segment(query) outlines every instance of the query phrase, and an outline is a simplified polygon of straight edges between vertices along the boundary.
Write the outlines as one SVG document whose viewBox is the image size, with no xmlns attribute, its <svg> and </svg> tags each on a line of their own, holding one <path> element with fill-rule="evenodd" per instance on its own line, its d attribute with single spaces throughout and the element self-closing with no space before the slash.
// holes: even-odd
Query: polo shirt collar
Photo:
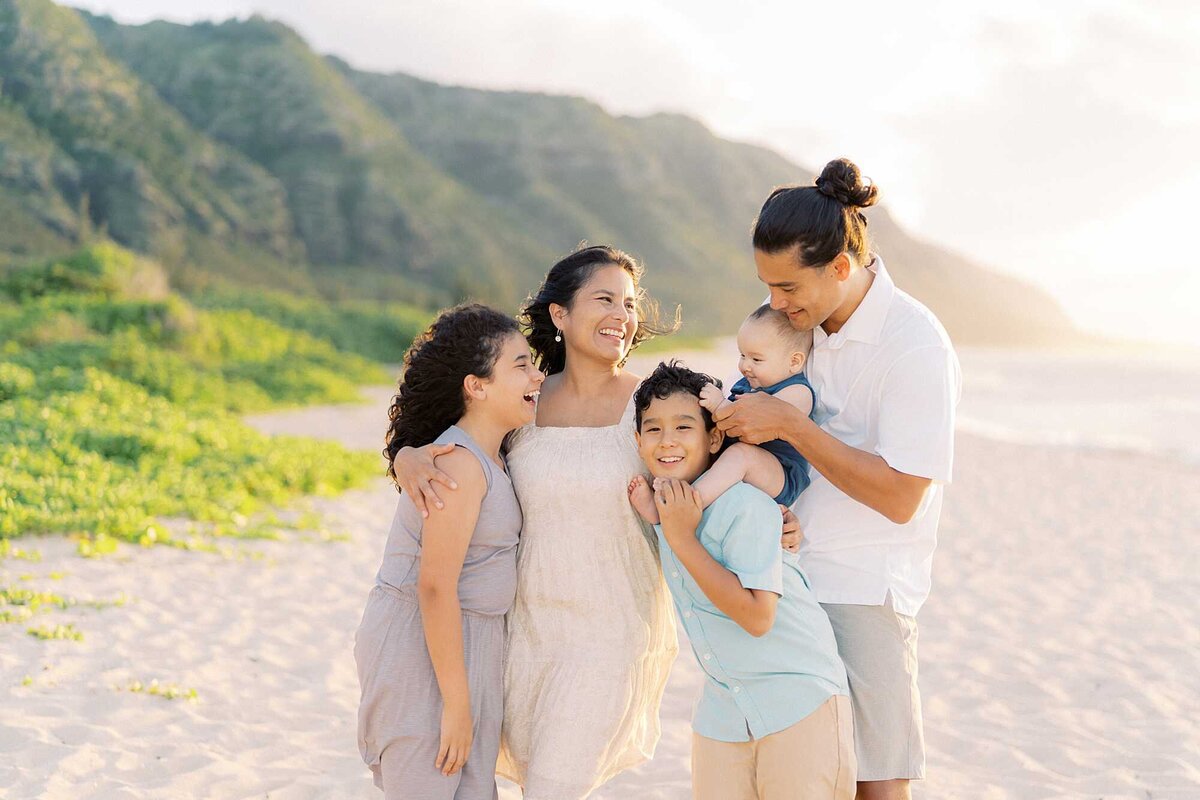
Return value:
<svg viewBox="0 0 1200 800">
<path fill-rule="evenodd" d="M 846 341 L 856 341 L 874 345 L 879 343 L 890 306 L 896 290 L 894 282 L 887 271 L 882 258 L 878 254 L 873 254 L 873 261 L 865 267 L 876 275 L 872 284 L 862 301 L 839 331 L 831 336 L 826 334 L 820 325 L 814 331 L 814 345 L 830 340 L 829 345 L 836 348 Z"/>
</svg>

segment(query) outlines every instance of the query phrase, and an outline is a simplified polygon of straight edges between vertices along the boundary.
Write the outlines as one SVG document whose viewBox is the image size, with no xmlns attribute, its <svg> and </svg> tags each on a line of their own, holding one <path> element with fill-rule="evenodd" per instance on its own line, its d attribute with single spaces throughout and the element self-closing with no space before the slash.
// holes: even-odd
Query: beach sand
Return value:
<svg viewBox="0 0 1200 800">
<path fill-rule="evenodd" d="M 1200 798 L 1200 469 L 1145 456 L 1004 444 L 960 434 L 955 482 L 947 494 L 931 598 L 920 616 L 920 650 L 929 778 L 914 791 L 918 798 L 1094 798 L 1138 800 Z M 86 600 L 129 599 L 122 607 L 60 609 L 0 629 L 0 796 L 12 798 L 379 798 L 357 753 L 354 730 L 358 694 L 351 643 L 379 558 L 397 496 L 381 479 L 368 488 L 312 503 L 334 529 L 350 532 L 349 541 L 306 541 L 300 533 L 280 542 L 247 542 L 245 558 L 123 545 L 116 556 L 83 560 L 65 538 L 22 538 L 13 544 L 42 553 L 40 561 L 0 560 L 0 586 L 52 591 Z M 663 738 L 652 761 L 615 779 L 593 798 L 689 798 L 689 715 L 702 678 L 684 641 L 662 708 Z M 371 389 L 367 405 L 307 409 L 253 418 L 260 429 L 333 438 L 369 450 L 379 446 L 389 389 Z M 124 691 L 133 680 L 195 688 L 197 703 Z M 69 623 L 84 633 L 84 641 L 42 641 L 25 634 L 26 626 Z M 520 797 L 514 787 L 504 786 L 504 800 Z"/>
</svg>

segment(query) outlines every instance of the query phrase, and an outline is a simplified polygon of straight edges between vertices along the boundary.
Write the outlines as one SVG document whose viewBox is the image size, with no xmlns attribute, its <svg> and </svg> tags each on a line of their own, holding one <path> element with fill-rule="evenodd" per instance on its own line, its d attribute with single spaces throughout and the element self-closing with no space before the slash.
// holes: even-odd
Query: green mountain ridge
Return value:
<svg viewBox="0 0 1200 800">
<path fill-rule="evenodd" d="M 763 295 L 749 259 L 749 225 L 771 187 L 813 174 L 765 148 L 722 140 L 694 119 L 678 115 L 616 116 L 581 98 L 444 86 L 402 74 L 376 75 L 316 53 L 288 26 L 262 18 L 190 25 L 159 22 L 130 26 L 40 0 L 0 0 L 0 212 L 15 223 L 0 231 L 0 263 L 54 255 L 100 234 L 163 261 L 185 289 L 217 277 L 226 284 L 277 288 L 310 295 L 406 302 L 431 307 L 471 297 L 513 309 L 558 256 L 582 241 L 612 243 L 641 257 L 648 264 L 647 287 L 669 307 L 681 302 L 689 335 L 726 334 Z M 899 284 L 931 306 L 961 343 L 1041 344 L 1081 338 L 1055 303 L 1040 291 L 908 235 L 881 208 L 871 212 L 873 235 Z"/>
<path fill-rule="evenodd" d="M 397 270 L 408 279 L 408 294 L 432 289 L 432 302 L 447 302 L 470 291 L 511 304 L 520 301 L 512 287 L 527 285 L 552 255 L 519 233 L 519 221 L 469 192 L 426 160 L 377 109 L 353 90 L 344 77 L 285 26 L 256 16 L 246 21 L 188 26 L 159 22 L 136 27 L 121 26 L 99 17 L 92 22 L 109 52 L 117 56 L 201 131 L 261 164 L 286 187 L 291 216 L 313 262 Z"/>
<path fill-rule="evenodd" d="M 298 256 L 291 239 L 280 186 L 258 166 L 201 135 L 126 68 L 108 58 L 89 26 L 77 13 L 44 0 L 7 0 L 0 4 L 0 68 L 5 106 L 18 111 L 70 160 L 74 169 L 60 170 L 54 188 L 73 215 L 59 215 L 58 231 L 69 234 L 73 222 L 76 233 L 90 225 L 102 226 L 115 239 L 140 250 L 175 259 L 187 251 L 189 239 L 206 239 L 215 244 L 232 241 L 284 258 Z M 21 233 L 10 229 L 4 238 Z"/>
</svg>

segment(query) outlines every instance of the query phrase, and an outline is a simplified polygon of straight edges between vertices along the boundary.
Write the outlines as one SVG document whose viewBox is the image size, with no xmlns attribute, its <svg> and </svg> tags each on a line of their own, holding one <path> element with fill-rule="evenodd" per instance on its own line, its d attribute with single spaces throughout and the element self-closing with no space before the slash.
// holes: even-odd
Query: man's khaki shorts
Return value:
<svg viewBox="0 0 1200 800">
<path fill-rule="evenodd" d="M 881 606 L 822 604 L 831 622 L 840 654 L 846 667 L 853 706 L 859 782 L 897 779 L 919 780 L 925 777 L 925 754 L 920 696 L 917 681 L 917 624 L 915 618 L 896 613 L 889 604 Z"/>
</svg>

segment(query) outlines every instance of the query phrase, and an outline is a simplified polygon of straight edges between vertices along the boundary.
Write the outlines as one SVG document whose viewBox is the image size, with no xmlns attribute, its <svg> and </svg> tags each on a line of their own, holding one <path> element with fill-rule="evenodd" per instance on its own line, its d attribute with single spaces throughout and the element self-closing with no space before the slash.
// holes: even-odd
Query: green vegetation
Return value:
<svg viewBox="0 0 1200 800">
<path fill-rule="evenodd" d="M 347 78 L 284 25 L 261 18 L 188 26 L 157 22 L 142 26 L 121 26 L 104 17 L 85 17 L 108 53 L 156 90 L 192 126 L 265 169 L 283 188 L 291 223 L 310 260 L 317 265 L 341 265 L 339 283 L 354 284 L 362 271 L 389 270 L 391 281 L 362 289 L 384 293 L 359 295 L 440 306 L 472 293 L 509 306 L 519 300 L 553 255 L 525 230 L 526 223 L 501 204 L 490 203 L 435 166 L 409 143 L 384 114 L 351 86 Z"/>
<path fill-rule="evenodd" d="M 18 606 L 28 608 L 32 613 L 46 608 L 66 609 L 78 602 L 72 598 L 59 595 L 55 593 L 15 588 L 0 588 L 0 605 Z"/>
<path fill-rule="evenodd" d="M 82 641 L 84 638 L 84 634 L 76 629 L 73 624 L 60 625 L 52 626 L 39 626 L 27 628 L 27 633 L 36 638 L 43 640 L 59 640 Z"/>
<path fill-rule="evenodd" d="M 170 700 L 182 699 L 188 702 L 195 703 L 199 701 L 199 694 L 195 688 L 184 688 L 173 683 L 161 684 L 156 678 L 147 683 L 135 679 L 129 683 L 125 690 L 130 692 L 144 694 Z"/>
<path fill-rule="evenodd" d="M 0 624 L 7 624 L 25 621 L 36 614 L 57 610 L 65 610 L 78 606 L 99 609 L 123 606 L 128 600 L 123 594 L 111 600 L 99 600 L 81 601 L 73 597 L 51 592 L 15 587 L 0 587 Z M 53 572 L 46 576 L 53 581 L 63 578 L 63 573 Z M 35 579 L 34 575 L 21 575 L 20 580 L 25 581 Z M 40 637 L 44 638 L 62 638 L 60 637 Z"/>
<path fill-rule="evenodd" d="M 194 129 L 127 68 L 108 57 L 89 25 L 77 12 L 45 0 L 10 0 L 0 5 L 0 74 L 4 74 L 3 97 L 12 130 L 27 124 L 37 129 L 37 140 L 27 133 L 13 155 L 0 157 L 43 168 L 42 195 L 55 199 L 36 208 L 34 215 L 49 232 L 77 242 L 94 223 L 128 246 L 164 257 L 182 257 L 189 248 L 189 233 L 215 244 L 249 244 L 284 258 L 300 252 L 290 237 L 282 188 L 265 170 Z M 0 194 L 24 194 L 25 180 L 0 181 Z M 29 233 L 10 234 L 6 224 L 0 240 L 14 234 L 27 243 Z"/>
<path fill-rule="evenodd" d="M 384 364 L 399 364 L 410 343 L 432 320 L 433 314 L 410 306 L 394 304 L 384 305 L 362 301 L 345 301 L 335 304 L 324 301 L 277 292 L 237 290 L 228 287 L 204 291 L 193 296 L 192 301 L 199 308 L 244 311 L 289 329 L 305 332 L 330 343 L 339 350 L 356 354 Z"/>
<path fill-rule="evenodd" d="M 194 536 L 176 540 L 158 520 L 172 516 L 227 525 L 299 495 L 336 493 L 378 473 L 377 456 L 301 438 L 264 436 L 239 421 L 236 413 L 316 402 L 343 402 L 357 399 L 356 385 L 387 382 L 390 376 L 377 365 L 312 335 L 238 308 L 198 308 L 170 291 L 159 266 L 105 243 L 81 251 L 70 257 L 0 274 L 0 481 L 0 538 L 27 533 L 82 533 L 91 537 L 79 544 L 82 555 L 102 555 L 115 549 L 116 540 L 206 549 Z"/>
<path fill-rule="evenodd" d="M 15 546 L 9 541 L 4 539 L 0 539 L 0 560 L 7 559 L 14 559 L 34 562 L 41 561 L 41 551 L 19 548 Z"/>
<path fill-rule="evenodd" d="M 681 332 L 672 335 L 655 337 L 645 342 L 634 353 L 638 355 L 672 355 L 695 350 L 707 350 L 712 348 L 714 344 L 714 338 L 708 337 L 691 335 Z"/>
</svg>

